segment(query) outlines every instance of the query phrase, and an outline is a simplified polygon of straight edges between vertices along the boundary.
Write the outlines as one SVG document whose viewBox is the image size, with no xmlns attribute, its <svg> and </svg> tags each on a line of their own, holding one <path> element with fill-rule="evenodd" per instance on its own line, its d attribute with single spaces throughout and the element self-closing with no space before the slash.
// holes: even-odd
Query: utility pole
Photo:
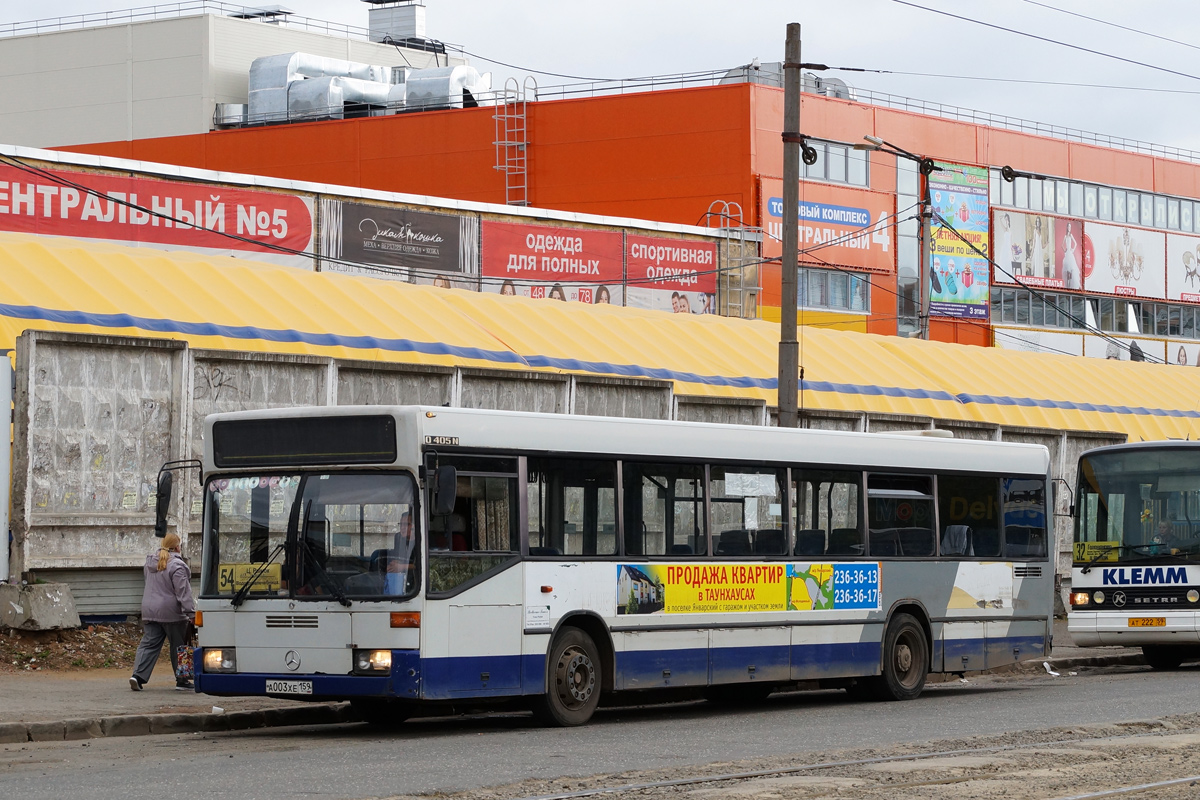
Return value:
<svg viewBox="0 0 1200 800">
<path fill-rule="evenodd" d="M 923 202 L 921 208 L 922 227 L 921 232 L 921 260 L 918 272 L 920 277 L 920 309 L 919 326 L 920 338 L 928 340 L 930 336 L 930 309 L 932 289 L 932 257 L 935 249 L 932 239 L 932 215 L 931 195 L 929 185 L 929 175 L 922 173 L 921 178 L 923 185 Z"/>
<path fill-rule="evenodd" d="M 784 64 L 783 177 L 781 310 L 777 401 L 779 427 L 798 428 L 798 390 L 799 348 L 797 338 L 797 317 L 798 289 L 797 280 L 799 179 L 800 151 L 799 130 L 801 83 L 801 25 L 791 22 L 787 26 Z"/>
</svg>

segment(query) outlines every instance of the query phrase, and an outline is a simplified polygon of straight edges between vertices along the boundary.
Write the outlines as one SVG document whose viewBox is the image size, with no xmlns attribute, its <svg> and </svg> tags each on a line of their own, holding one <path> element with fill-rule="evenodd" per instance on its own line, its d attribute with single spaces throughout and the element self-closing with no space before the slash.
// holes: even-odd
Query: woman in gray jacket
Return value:
<svg viewBox="0 0 1200 800">
<path fill-rule="evenodd" d="M 142 605 L 143 637 L 138 647 L 134 672 L 129 681 L 131 690 L 139 692 L 148 680 L 160 654 L 164 639 L 169 642 L 173 674 L 177 674 L 177 648 L 185 643 L 188 627 L 194 620 L 195 611 L 190 582 L 190 568 L 180 555 L 180 538 L 175 534 L 166 534 L 157 553 L 148 555 L 144 567 L 145 587 Z M 176 689 L 189 690 L 193 688 L 192 683 L 185 678 L 176 680 Z"/>
</svg>

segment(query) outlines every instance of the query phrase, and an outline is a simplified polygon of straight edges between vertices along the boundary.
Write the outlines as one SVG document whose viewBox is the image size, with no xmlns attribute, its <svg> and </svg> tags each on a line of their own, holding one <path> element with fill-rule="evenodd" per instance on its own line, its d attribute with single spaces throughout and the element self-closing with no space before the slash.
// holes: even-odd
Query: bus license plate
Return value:
<svg viewBox="0 0 1200 800">
<path fill-rule="evenodd" d="M 313 692 L 313 686 L 311 681 L 266 680 L 265 690 L 267 694 L 298 694 L 311 695 Z"/>
<path fill-rule="evenodd" d="M 1142 617 L 1138 618 L 1128 618 L 1128 627 L 1165 627 L 1166 621 L 1164 617 Z"/>
</svg>

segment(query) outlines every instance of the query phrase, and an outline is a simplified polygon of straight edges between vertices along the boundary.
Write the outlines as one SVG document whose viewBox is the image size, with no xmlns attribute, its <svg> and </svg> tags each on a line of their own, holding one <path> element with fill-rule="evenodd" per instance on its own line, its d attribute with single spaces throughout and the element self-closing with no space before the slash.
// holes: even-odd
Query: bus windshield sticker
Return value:
<svg viewBox="0 0 1200 800">
<path fill-rule="evenodd" d="M 882 609 L 879 563 L 829 563 L 652 564 L 622 564 L 617 567 L 617 614 L 634 615 L 690 613 L 735 613 L 775 611 L 876 610 Z"/>
</svg>

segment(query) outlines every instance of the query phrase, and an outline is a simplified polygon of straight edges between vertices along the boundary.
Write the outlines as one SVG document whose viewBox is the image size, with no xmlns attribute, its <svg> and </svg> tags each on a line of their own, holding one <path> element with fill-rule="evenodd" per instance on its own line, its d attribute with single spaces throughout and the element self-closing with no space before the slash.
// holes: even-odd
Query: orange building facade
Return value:
<svg viewBox="0 0 1200 800">
<path fill-rule="evenodd" d="M 996 266 L 970 269 L 948 258 L 936 285 L 976 291 L 975 317 L 930 316 L 930 337 L 943 341 L 1100 355 L 1114 337 L 1151 359 L 1200 361 L 1200 293 L 1200 233 L 1200 165 L 1126 149 L 1104 147 L 806 93 L 802 100 L 801 130 L 821 151 L 801 182 L 801 320 L 885 334 L 910 333 L 920 305 L 914 306 L 920 255 L 916 201 L 922 193 L 914 164 L 887 154 L 852 150 L 867 134 L 947 164 L 980 168 L 983 239 Z M 759 316 L 779 319 L 778 237 L 781 227 L 783 90 L 769 85 L 735 84 L 533 102 L 526 105 L 528 202 L 534 207 L 689 224 L 742 224 L 765 229 Z M 495 109 L 483 107 L 214 131 L 208 134 L 85 145 L 65 150 L 208 169 L 495 203 L 506 202 L 505 175 L 497 169 Z M 1133 229 L 1137 253 L 1120 251 L 1121 230 Z M 1192 287 L 1177 251 L 1194 250 Z M 1011 183 L 1000 180 L 1000 166 L 1031 174 Z M 1138 270 L 1125 269 L 1124 261 L 1137 257 Z"/>
</svg>

